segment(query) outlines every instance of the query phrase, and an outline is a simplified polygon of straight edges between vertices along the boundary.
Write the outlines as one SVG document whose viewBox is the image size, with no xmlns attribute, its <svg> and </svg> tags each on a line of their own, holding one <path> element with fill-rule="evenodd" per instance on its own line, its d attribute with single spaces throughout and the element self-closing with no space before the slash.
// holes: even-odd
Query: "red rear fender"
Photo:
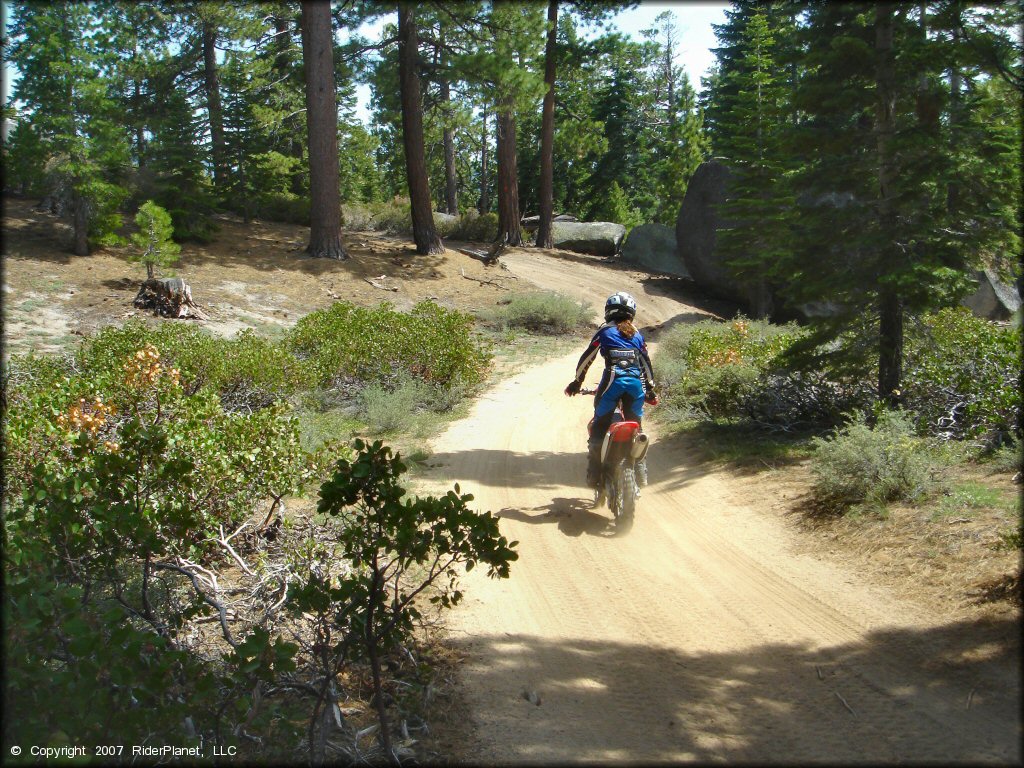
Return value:
<svg viewBox="0 0 1024 768">
<path fill-rule="evenodd" d="M 621 443 L 630 442 L 639 431 L 640 426 L 637 422 L 631 421 L 614 422 L 609 428 L 609 433 L 611 442 L 617 442 Z"/>
</svg>

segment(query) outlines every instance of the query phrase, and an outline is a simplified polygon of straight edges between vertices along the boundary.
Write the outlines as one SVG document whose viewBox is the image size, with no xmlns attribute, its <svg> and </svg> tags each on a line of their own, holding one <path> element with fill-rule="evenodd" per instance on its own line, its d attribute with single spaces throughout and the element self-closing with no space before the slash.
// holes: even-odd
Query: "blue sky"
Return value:
<svg viewBox="0 0 1024 768">
<path fill-rule="evenodd" d="M 619 13 L 613 20 L 613 25 L 625 34 L 639 38 L 642 30 L 652 26 L 655 18 L 662 12 L 669 11 L 675 14 L 680 36 L 680 50 L 677 61 L 686 71 L 694 88 L 699 91 L 701 79 L 715 60 L 709 49 L 717 44 L 711 25 L 725 22 L 724 11 L 732 4 L 725 2 L 641 2 L 638 7 Z M 3 77 L 3 97 L 5 104 L 10 90 L 12 72 L 5 61 Z M 368 98 L 368 86 L 361 86 L 359 92 L 361 101 Z M 3 2 L 5 22 L 9 17 L 7 2 Z M 356 112 L 365 120 L 369 116 L 363 108 Z"/>
<path fill-rule="evenodd" d="M 664 11 L 671 11 L 675 16 L 679 33 L 680 49 L 677 55 L 677 63 L 686 70 L 692 87 L 699 92 L 701 88 L 701 79 L 715 61 L 710 49 L 718 44 L 711 24 L 723 24 L 725 20 L 725 10 L 731 7 L 732 2 L 699 2 L 693 0 L 670 2 L 641 2 L 637 7 L 619 12 L 611 21 L 615 29 L 640 40 L 642 31 L 653 26 L 655 18 Z M 358 105 L 356 115 L 366 123 L 369 119 L 368 105 L 370 94 L 369 85 L 357 86 Z M 367 25 L 359 31 L 369 37 L 375 36 L 385 22 L 381 20 L 373 25 Z"/>
<path fill-rule="evenodd" d="M 699 91 L 701 87 L 700 80 L 715 61 L 710 49 L 718 45 L 711 25 L 725 23 L 725 10 L 733 5 L 728 2 L 642 2 L 638 7 L 619 13 L 614 20 L 615 26 L 623 32 L 639 38 L 642 30 L 653 26 L 654 19 L 662 12 L 667 11 L 674 13 L 680 34 L 680 49 L 677 62 L 686 69 L 692 86 Z"/>
</svg>

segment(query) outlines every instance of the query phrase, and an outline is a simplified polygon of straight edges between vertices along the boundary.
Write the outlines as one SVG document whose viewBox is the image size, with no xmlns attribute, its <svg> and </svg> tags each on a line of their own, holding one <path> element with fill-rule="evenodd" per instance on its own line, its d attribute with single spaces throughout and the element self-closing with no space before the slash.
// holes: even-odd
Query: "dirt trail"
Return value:
<svg viewBox="0 0 1024 768">
<path fill-rule="evenodd" d="M 484 396 L 469 416 L 435 440 L 437 483 L 446 488 L 453 480 L 475 495 L 477 508 L 501 513 L 503 533 L 520 542 L 511 580 L 492 581 L 475 570 L 464 582 L 467 598 L 453 618 L 453 642 L 468 653 L 461 675 L 474 731 L 460 759 L 476 763 L 603 761 L 891 762 L 900 761 L 1017 763 L 1021 760 L 1017 656 L 992 639 L 1017 634 L 1012 622 L 984 628 L 939 620 L 858 578 L 840 564 L 795 553 L 786 524 L 735 498 L 727 474 L 703 472 L 680 448 L 654 442 L 649 462 L 652 485 L 644 490 L 633 528 L 616 536 L 606 509 L 591 510 L 591 493 L 584 486 L 584 429 L 592 401 L 560 395 L 575 365 L 575 352 L 507 379 Z M 642 324 L 697 320 L 702 312 L 666 296 L 655 295 L 625 273 L 517 251 L 503 257 L 514 271 L 538 284 L 589 300 L 596 308 L 613 289 L 631 290 L 640 302 Z"/>
</svg>

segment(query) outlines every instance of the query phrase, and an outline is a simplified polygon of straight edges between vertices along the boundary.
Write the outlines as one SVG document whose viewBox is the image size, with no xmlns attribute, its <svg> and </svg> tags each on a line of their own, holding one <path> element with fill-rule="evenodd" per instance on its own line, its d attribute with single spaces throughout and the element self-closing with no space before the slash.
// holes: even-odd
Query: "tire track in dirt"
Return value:
<svg viewBox="0 0 1024 768">
<path fill-rule="evenodd" d="M 735 501 L 726 475 L 703 470 L 683 448 L 655 440 L 650 458 L 652 485 L 644 490 L 632 531 L 616 537 L 607 510 L 590 509 L 591 494 L 583 485 L 585 427 L 591 399 L 562 397 L 561 390 L 576 365 L 573 353 L 504 380 L 478 402 L 472 413 L 435 441 L 436 481 L 441 489 L 455 480 L 476 496 L 474 506 L 501 514 L 503 533 L 520 542 L 511 580 L 493 581 L 475 571 L 465 579 L 466 601 L 452 618 L 452 641 L 469 655 L 461 673 L 465 697 L 473 716 L 474 749 L 458 757 L 475 762 L 664 761 L 1014 762 L 1020 760 L 1019 679 L 1008 653 L 981 654 L 969 625 L 947 625 L 864 583 L 841 565 L 795 555 L 787 543 L 794 534 L 776 518 Z M 548 273 L 539 253 L 521 262 L 516 252 L 509 262 L 543 287 L 596 285 L 588 299 L 598 308 L 604 295 L 623 288 L 638 296 L 642 321 L 649 324 L 701 313 L 666 296 L 645 297 L 645 285 L 586 264 L 556 262 Z"/>
</svg>

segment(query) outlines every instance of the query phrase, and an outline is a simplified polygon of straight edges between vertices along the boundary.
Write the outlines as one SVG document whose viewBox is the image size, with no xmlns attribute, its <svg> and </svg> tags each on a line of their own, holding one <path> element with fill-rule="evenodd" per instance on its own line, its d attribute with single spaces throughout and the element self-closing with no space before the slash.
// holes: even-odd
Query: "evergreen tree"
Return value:
<svg viewBox="0 0 1024 768">
<path fill-rule="evenodd" d="M 128 257 L 130 261 L 143 263 L 147 270 L 147 279 L 153 279 L 155 275 L 155 267 L 165 268 L 177 262 L 181 249 L 172 239 L 173 228 L 170 215 L 162 208 L 151 201 L 146 201 L 140 208 L 134 219 L 139 231 L 131 236 L 132 243 L 140 250 Z"/>
<path fill-rule="evenodd" d="M 729 126 L 716 141 L 717 151 L 731 171 L 729 198 L 723 207 L 722 220 L 729 224 L 718 232 L 716 246 L 723 260 L 746 285 L 752 312 L 758 318 L 769 316 L 773 310 L 771 283 L 785 280 L 777 265 L 782 264 L 790 246 L 790 230 L 794 200 L 788 189 L 786 176 L 793 164 L 783 146 L 788 108 L 787 93 L 775 53 L 775 44 L 765 15 L 758 13 L 747 18 L 739 49 L 741 53 L 722 70 L 720 83 L 719 126 Z"/>
<path fill-rule="evenodd" d="M 333 58 L 333 25 L 329 6 L 323 3 L 303 0 L 301 18 L 303 57 L 306 78 L 307 142 L 309 154 L 311 208 L 310 217 L 310 241 L 306 251 L 314 256 L 347 260 L 348 256 L 341 239 L 341 211 L 339 177 L 337 107 Z"/>
<path fill-rule="evenodd" d="M 655 193 L 656 207 L 653 220 L 664 225 L 674 226 L 690 178 L 708 154 L 708 141 L 702 130 L 702 118 L 697 106 L 697 99 L 686 72 L 676 64 L 679 34 L 671 12 L 662 12 L 655 20 L 655 27 L 645 31 L 645 35 L 656 47 L 650 80 L 654 98 L 651 126 L 653 136 Z"/>
<path fill-rule="evenodd" d="M 797 107 L 803 115 L 793 147 L 805 161 L 793 176 L 803 204 L 795 230 L 793 255 L 782 265 L 792 277 L 785 291 L 794 303 L 828 300 L 840 309 L 834 317 L 819 323 L 809 343 L 815 345 L 847 329 L 861 328 L 861 338 L 874 340 L 870 346 L 845 345 L 846 366 L 865 361 L 865 354 L 873 348 L 880 400 L 891 405 L 899 401 L 904 315 L 952 303 L 969 287 L 968 276 L 981 257 L 973 235 L 1001 214 L 988 200 L 960 194 L 951 206 L 949 189 L 962 183 L 969 155 L 996 144 L 981 134 L 971 150 L 963 157 L 945 150 L 949 121 L 944 100 L 930 95 L 938 92 L 948 48 L 943 39 L 921 33 L 920 4 L 896 3 L 863 8 L 828 4 L 812 7 L 807 20 L 807 69 L 801 80 Z"/>
<path fill-rule="evenodd" d="M 10 189 L 23 196 L 30 195 L 36 196 L 44 194 L 46 178 L 45 169 L 47 150 L 37 129 L 25 117 L 14 121 L 14 126 L 6 138 L 3 145 L 4 189 Z"/>
<path fill-rule="evenodd" d="M 401 97 L 402 131 L 406 163 L 406 177 L 409 191 L 413 234 L 417 253 L 424 255 L 444 252 L 444 248 L 434 224 L 425 157 L 422 118 L 422 105 L 419 75 L 419 53 L 415 11 L 411 3 L 404 2 L 399 4 L 398 14 L 399 56 L 399 81 Z"/>
<path fill-rule="evenodd" d="M 15 30 L 10 47 L 10 58 L 22 75 L 11 96 L 24 104 L 48 154 L 49 194 L 70 212 L 73 224 L 73 252 L 77 255 L 88 255 L 91 246 L 116 241 L 115 230 L 120 224 L 118 209 L 128 194 L 122 183 L 129 163 L 128 144 L 106 76 L 111 64 L 102 36 L 94 34 L 100 24 L 87 5 L 74 2 L 57 2 L 48 4 L 28 3 L 14 7 L 11 27 Z"/>
</svg>

